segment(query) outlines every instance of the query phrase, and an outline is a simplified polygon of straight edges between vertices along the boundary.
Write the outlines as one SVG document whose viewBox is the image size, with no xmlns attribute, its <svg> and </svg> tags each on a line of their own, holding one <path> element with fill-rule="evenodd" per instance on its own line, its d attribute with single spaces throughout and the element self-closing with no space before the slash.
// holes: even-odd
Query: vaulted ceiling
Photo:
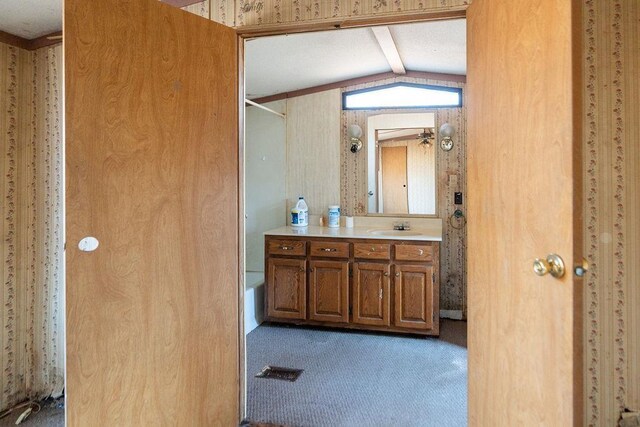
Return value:
<svg viewBox="0 0 640 427">
<path fill-rule="evenodd" d="M 371 28 L 359 28 L 258 38 L 249 40 L 245 44 L 247 97 L 255 98 L 317 86 L 364 76 L 393 71 L 391 66 Z M 405 70 L 466 75 L 466 19 L 437 21 L 396 25 L 388 27 Z"/>
</svg>

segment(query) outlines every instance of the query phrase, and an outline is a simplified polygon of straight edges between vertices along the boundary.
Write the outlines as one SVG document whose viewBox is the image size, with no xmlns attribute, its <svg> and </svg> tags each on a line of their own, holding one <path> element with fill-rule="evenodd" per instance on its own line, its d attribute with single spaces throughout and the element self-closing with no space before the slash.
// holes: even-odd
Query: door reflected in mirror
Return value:
<svg viewBox="0 0 640 427">
<path fill-rule="evenodd" d="M 369 117 L 368 126 L 368 187 L 369 193 L 368 214 L 401 215 L 435 215 L 437 207 L 436 176 L 436 145 L 435 116 L 432 112 L 418 114 L 389 114 Z"/>
</svg>

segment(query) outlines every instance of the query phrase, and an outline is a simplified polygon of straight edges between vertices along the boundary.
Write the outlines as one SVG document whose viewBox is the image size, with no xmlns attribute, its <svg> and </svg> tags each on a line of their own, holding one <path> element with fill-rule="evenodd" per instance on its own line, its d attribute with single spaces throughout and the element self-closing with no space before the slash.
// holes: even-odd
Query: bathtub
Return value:
<svg viewBox="0 0 640 427">
<path fill-rule="evenodd" d="M 264 316 L 264 272 L 248 272 L 245 273 L 245 296 L 244 300 L 245 322 L 245 336 L 263 322 Z"/>
</svg>

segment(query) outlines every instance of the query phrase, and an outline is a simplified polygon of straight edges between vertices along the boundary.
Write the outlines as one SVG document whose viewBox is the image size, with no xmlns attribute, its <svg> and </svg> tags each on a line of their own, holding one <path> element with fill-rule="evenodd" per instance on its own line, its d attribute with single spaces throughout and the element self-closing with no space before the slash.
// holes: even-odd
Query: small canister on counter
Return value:
<svg viewBox="0 0 640 427">
<path fill-rule="evenodd" d="M 333 205 L 328 207 L 328 222 L 327 226 L 333 228 L 339 227 L 340 225 L 340 207 L 337 205 Z"/>
</svg>

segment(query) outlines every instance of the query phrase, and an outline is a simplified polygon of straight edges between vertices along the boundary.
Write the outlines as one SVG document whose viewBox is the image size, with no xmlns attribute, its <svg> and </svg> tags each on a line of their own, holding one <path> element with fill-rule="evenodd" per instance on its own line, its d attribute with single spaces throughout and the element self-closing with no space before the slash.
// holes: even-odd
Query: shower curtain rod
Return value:
<svg viewBox="0 0 640 427">
<path fill-rule="evenodd" d="M 276 115 L 284 119 L 285 118 L 285 114 L 280 113 L 273 110 L 269 108 L 255 102 L 248 99 L 245 99 L 245 103 L 246 103 L 259 108 Z"/>
</svg>

